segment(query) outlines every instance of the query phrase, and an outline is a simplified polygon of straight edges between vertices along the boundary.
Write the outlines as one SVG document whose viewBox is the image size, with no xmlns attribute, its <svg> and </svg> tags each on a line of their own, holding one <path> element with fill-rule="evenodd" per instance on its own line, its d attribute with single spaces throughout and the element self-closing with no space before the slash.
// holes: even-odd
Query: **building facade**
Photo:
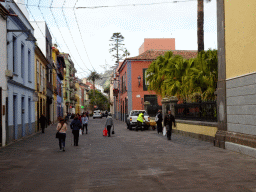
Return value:
<svg viewBox="0 0 256 192">
<path fill-rule="evenodd" d="M 256 103 L 256 68 L 255 61 L 256 57 L 254 53 L 256 50 L 255 42 L 256 38 L 255 32 L 256 26 L 251 24 L 256 22 L 255 21 L 254 11 L 256 6 L 256 2 L 253 0 L 246 1 L 246 4 L 238 0 L 235 0 L 231 3 L 223 0 L 219 0 L 217 3 L 217 16 L 218 38 L 218 85 L 217 94 L 218 116 L 218 131 L 215 137 L 215 145 L 224 148 L 239 152 L 256 157 Z"/>
<path fill-rule="evenodd" d="M 139 49 L 139 55 L 140 55 L 146 51 L 151 49 L 156 50 L 175 50 L 175 38 L 145 38 L 143 43 Z"/>
<path fill-rule="evenodd" d="M 156 115 L 157 111 L 161 108 L 161 97 L 157 95 L 154 91 L 149 91 L 147 88 L 148 84 L 146 81 L 146 71 L 151 63 L 160 55 L 164 55 L 166 51 L 153 50 L 149 50 L 139 55 L 140 56 L 125 59 L 123 63 L 119 66 L 117 70 L 118 76 L 118 84 L 119 82 L 118 89 L 118 97 L 116 97 L 117 107 L 117 116 L 119 120 L 126 121 L 126 115 L 132 110 L 140 110 L 144 109 L 144 102 L 147 101 L 151 103 L 148 107 L 148 112 L 151 117 Z M 172 51 L 174 55 L 180 55 L 184 58 L 189 59 L 197 56 L 197 51 L 180 51 L 174 50 L 176 51 Z"/>
<path fill-rule="evenodd" d="M 7 79 L 6 75 L 7 63 L 7 37 L 6 39 L 7 33 L 7 23 L 6 23 L 9 13 L 5 8 L 4 6 L 0 4 L 0 52 L 0 100 L 0 144 L 1 146 L 5 146 L 6 142 L 6 115 L 5 111 L 6 111 L 5 107 L 6 107 L 7 87 Z"/>
<path fill-rule="evenodd" d="M 35 51 L 35 89 L 38 97 L 38 101 L 36 103 L 35 101 L 36 117 L 36 131 L 38 131 L 41 129 L 39 121 L 40 116 L 43 114 L 45 115 L 46 113 L 46 105 L 47 97 L 46 93 L 47 89 L 46 82 L 46 72 L 48 61 L 38 46 L 36 44 Z"/>
<path fill-rule="evenodd" d="M 47 103 L 46 110 L 46 117 L 48 121 L 48 124 L 53 123 L 54 108 L 53 95 L 53 74 L 54 66 L 52 60 L 52 38 L 48 28 L 45 21 L 31 21 L 31 25 L 34 27 L 35 31 L 35 36 L 37 40 L 37 44 L 48 61 L 47 67 L 46 70 L 46 78 L 47 94 L 47 98 L 46 105 Z"/>
<path fill-rule="evenodd" d="M 11 2 L 6 2 L 1 4 L 13 15 L 7 18 L 7 70 L 11 70 L 12 75 L 9 75 L 7 83 L 8 91 L 8 95 L 6 105 L 7 123 L 6 127 L 7 143 L 11 142 L 18 139 L 31 134 L 35 132 L 35 106 L 33 102 L 33 97 L 35 90 L 34 65 L 35 45 L 34 30 L 33 26 L 29 23 L 28 19 L 28 15 L 24 12 L 22 12 L 21 7 L 25 9 L 27 7 L 20 5 L 19 6 L 13 1 Z"/>
</svg>

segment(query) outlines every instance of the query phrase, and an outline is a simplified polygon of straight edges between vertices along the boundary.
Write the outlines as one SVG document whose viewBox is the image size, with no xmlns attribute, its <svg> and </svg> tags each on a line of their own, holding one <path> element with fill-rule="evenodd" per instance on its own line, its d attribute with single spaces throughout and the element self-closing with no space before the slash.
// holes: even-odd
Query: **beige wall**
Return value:
<svg viewBox="0 0 256 192">
<path fill-rule="evenodd" d="M 248 0 L 244 1 L 238 0 L 225 0 L 225 33 L 226 67 L 226 75 L 227 79 L 238 76 L 254 72 L 256 72 L 256 53 L 255 55 L 256 49 L 256 24 L 255 26 L 256 20 L 256 0 Z"/>
</svg>

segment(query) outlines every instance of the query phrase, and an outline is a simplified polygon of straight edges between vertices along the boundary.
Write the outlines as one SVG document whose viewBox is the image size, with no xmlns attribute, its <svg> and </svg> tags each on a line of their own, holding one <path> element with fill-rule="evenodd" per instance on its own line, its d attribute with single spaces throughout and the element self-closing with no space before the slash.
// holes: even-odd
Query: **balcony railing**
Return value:
<svg viewBox="0 0 256 192">
<path fill-rule="evenodd" d="M 178 104 L 176 104 L 175 107 L 175 117 L 176 119 L 189 120 L 201 121 L 216 122 L 217 120 L 217 108 L 216 101 L 211 101 L 209 102 L 190 103 Z"/>
<path fill-rule="evenodd" d="M 47 89 L 51 89 L 49 90 L 53 91 L 53 88 L 52 83 L 47 81 Z"/>
</svg>

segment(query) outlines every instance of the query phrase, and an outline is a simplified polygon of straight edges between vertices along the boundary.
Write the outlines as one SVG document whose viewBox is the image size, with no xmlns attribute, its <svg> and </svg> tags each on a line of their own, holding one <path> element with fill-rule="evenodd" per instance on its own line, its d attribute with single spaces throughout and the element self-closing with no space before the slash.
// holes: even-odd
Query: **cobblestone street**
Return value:
<svg viewBox="0 0 256 192">
<path fill-rule="evenodd" d="M 0 149 L 0 191 L 16 191 L 14 192 L 35 191 L 89 192 L 116 191 L 132 192 L 139 191 L 155 191 L 159 192 L 164 191 L 208 191 L 245 191 L 256 192 L 256 159 L 248 156 L 215 147 L 211 143 L 200 141 L 195 139 L 174 134 L 171 141 L 151 130 L 147 131 L 129 131 L 126 127 L 125 123 L 119 121 L 115 121 L 115 134 L 110 137 L 103 137 L 102 134 L 105 122 L 105 118 L 101 119 L 90 119 L 89 122 L 88 134 L 80 136 L 78 147 L 73 146 L 71 130 L 69 129 L 67 133 L 66 144 L 66 152 L 59 152 L 58 141 L 55 137 L 56 130 L 56 125 L 49 126 L 45 131 L 45 134 L 40 133 Z"/>
</svg>

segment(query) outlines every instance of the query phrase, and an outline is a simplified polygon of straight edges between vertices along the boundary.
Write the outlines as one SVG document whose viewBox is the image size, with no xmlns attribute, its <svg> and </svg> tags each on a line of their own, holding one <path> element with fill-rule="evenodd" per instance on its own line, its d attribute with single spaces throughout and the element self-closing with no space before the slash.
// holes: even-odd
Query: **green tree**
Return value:
<svg viewBox="0 0 256 192">
<path fill-rule="evenodd" d="M 110 53 L 113 53 L 112 57 L 116 58 L 116 61 L 118 65 L 120 59 L 122 59 L 122 54 L 120 53 L 123 49 L 124 43 L 123 45 L 124 38 L 121 33 L 113 33 L 112 37 L 110 39 L 111 45 L 110 43 L 111 48 L 109 50 Z"/>
<path fill-rule="evenodd" d="M 146 79 L 149 83 L 148 89 L 154 91 L 163 97 L 176 95 L 179 99 L 190 100 L 195 96 L 200 96 L 204 101 L 216 99 L 214 93 L 217 86 L 217 50 L 210 50 L 206 52 L 203 51 L 198 54 L 197 58 L 193 58 L 188 60 L 183 58 L 179 55 L 173 56 L 172 52 L 166 52 L 164 56 L 159 56 L 156 60 L 152 62 L 147 71 L 147 79 Z"/>
<path fill-rule="evenodd" d="M 121 55 L 125 58 L 128 58 L 126 57 L 130 56 L 130 52 L 125 48 L 123 52 L 123 55 Z"/>
<path fill-rule="evenodd" d="M 95 93 L 91 90 L 89 92 L 90 105 L 91 109 L 94 109 L 94 105 L 96 105 L 98 109 L 104 110 L 108 110 L 109 109 L 109 105 L 108 98 L 99 91 L 97 90 L 95 90 Z M 95 96 L 93 95 L 95 94 Z"/>
<path fill-rule="evenodd" d="M 93 83 L 93 91 L 94 89 L 93 94 L 95 98 L 95 81 L 99 79 L 101 79 L 100 73 L 99 75 L 96 71 L 92 71 L 94 72 L 91 72 L 88 78 L 89 81 L 90 79 Z"/>
</svg>

